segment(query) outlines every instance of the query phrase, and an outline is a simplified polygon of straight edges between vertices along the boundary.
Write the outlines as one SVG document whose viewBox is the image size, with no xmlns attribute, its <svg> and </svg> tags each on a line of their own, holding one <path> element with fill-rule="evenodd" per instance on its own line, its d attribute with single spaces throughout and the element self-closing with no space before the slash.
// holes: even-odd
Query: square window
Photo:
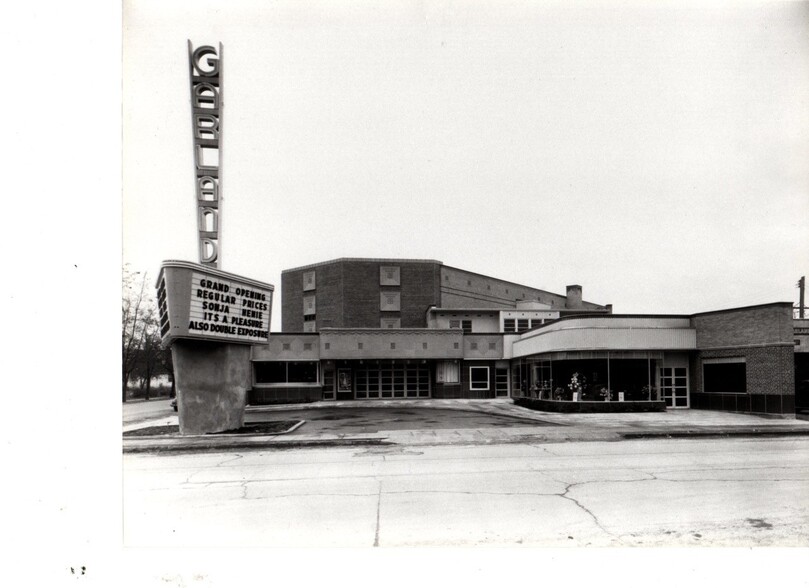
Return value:
<svg viewBox="0 0 809 588">
<path fill-rule="evenodd" d="M 311 350 L 312 348 L 312 343 L 304 343 L 304 350 Z"/>
<path fill-rule="evenodd" d="M 489 390 L 489 366 L 470 366 L 469 373 L 469 390 Z"/>
<path fill-rule="evenodd" d="M 470 349 L 475 350 L 479 349 L 478 348 L 478 343 L 476 342 L 471 342 L 470 345 Z"/>
<path fill-rule="evenodd" d="M 428 344 L 425 342 L 422 343 L 422 348 L 424 349 L 428 349 Z"/>
<path fill-rule="evenodd" d="M 327 350 L 331 349 L 330 348 L 330 344 L 331 343 L 327 342 L 324 344 L 324 348 Z"/>
<path fill-rule="evenodd" d="M 358 342 L 357 344 L 357 348 L 360 350 L 364 349 L 363 348 L 363 344 L 362 342 Z"/>
<path fill-rule="evenodd" d="M 489 350 L 496 350 L 496 342 L 492 341 L 490 341 L 489 344 Z"/>
<path fill-rule="evenodd" d="M 395 342 L 391 342 L 390 345 L 390 349 L 392 349 L 392 350 L 396 349 L 396 344 Z"/>
<path fill-rule="evenodd" d="M 290 343 L 283 343 L 282 346 L 283 350 L 290 350 Z"/>
<path fill-rule="evenodd" d="M 454 342 L 453 346 L 455 350 L 456 349 L 459 349 L 459 344 L 458 342 Z"/>
</svg>

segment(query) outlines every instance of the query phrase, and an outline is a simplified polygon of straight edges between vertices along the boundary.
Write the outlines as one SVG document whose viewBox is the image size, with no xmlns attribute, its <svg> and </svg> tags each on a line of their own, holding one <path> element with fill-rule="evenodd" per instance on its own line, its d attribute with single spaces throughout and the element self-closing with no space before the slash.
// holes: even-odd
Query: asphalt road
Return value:
<svg viewBox="0 0 809 588">
<path fill-rule="evenodd" d="M 639 546 L 809 546 L 809 439 L 799 438 L 702 439 L 422 447 L 386 446 L 162 455 L 124 454 L 124 540 L 126 546 L 227 547 L 264 546 L 419 546 L 442 545 Z"/>
<path fill-rule="evenodd" d="M 340 434 L 347 435 L 388 431 L 417 429 L 421 430 L 440 429 L 474 429 L 498 427 L 531 426 L 553 425 L 538 419 L 525 419 L 512 416 L 456 408 L 448 409 L 429 407 L 396 407 L 374 408 L 352 407 L 328 407 L 299 410 L 290 410 L 248 413 L 245 417 L 245 423 L 264 422 L 274 420 L 302 420 L 306 422 L 296 431 L 300 434 Z"/>
<path fill-rule="evenodd" d="M 122 410 L 123 424 L 126 425 L 170 416 L 176 414 L 171 406 L 169 399 L 159 399 L 161 400 L 139 401 L 129 401 L 122 404 Z"/>
</svg>

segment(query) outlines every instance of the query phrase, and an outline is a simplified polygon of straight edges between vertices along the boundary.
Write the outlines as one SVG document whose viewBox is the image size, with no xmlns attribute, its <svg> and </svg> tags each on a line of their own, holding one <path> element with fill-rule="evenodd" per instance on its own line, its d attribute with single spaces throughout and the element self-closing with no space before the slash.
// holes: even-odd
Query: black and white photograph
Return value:
<svg viewBox="0 0 809 588">
<path fill-rule="evenodd" d="M 125 545 L 195 547 L 406 547 L 473 546 L 600 547 L 805 546 L 809 521 L 808 322 L 801 307 L 807 262 L 808 21 L 805 3 L 658 4 L 454 2 L 201 2 L 172 4 L 132 0 L 123 9 L 123 257 L 125 264 L 123 531 Z"/>
<path fill-rule="evenodd" d="M 111 249 L 122 311 L 109 332 L 121 333 L 120 375 L 81 384 L 100 391 L 119 414 L 95 416 L 115 433 L 104 446 L 114 453 L 110 545 L 131 585 L 216 586 L 242 581 L 370 584 L 408 578 L 421 584 L 518 582 L 615 583 L 805 585 L 794 565 L 809 555 L 809 325 L 804 289 L 809 263 L 809 2 L 697 1 L 326 0 L 122 0 L 119 14 L 118 127 L 118 192 L 104 195 L 119 204 L 120 253 L 111 241 L 87 249 Z M 89 582 L 98 558 L 65 566 L 68 583 Z M 99 336 L 92 345 L 118 345 Z"/>
</svg>

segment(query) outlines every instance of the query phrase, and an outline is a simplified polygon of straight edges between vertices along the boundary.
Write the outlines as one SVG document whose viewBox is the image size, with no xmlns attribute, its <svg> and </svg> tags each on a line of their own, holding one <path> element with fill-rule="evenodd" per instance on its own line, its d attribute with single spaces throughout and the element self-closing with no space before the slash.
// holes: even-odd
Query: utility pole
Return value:
<svg viewBox="0 0 809 588">
<path fill-rule="evenodd" d="M 804 313 L 805 303 L 805 276 L 802 276 L 797 284 L 799 288 L 799 318 L 803 319 L 805 315 Z"/>
</svg>

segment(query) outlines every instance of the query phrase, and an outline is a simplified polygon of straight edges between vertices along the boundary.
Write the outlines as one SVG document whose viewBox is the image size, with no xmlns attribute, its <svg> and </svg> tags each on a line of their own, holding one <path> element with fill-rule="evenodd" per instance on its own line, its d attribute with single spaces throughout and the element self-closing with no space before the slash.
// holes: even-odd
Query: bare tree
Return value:
<svg viewBox="0 0 809 588">
<path fill-rule="evenodd" d="M 139 362 L 143 360 L 144 346 L 151 330 L 150 323 L 156 323 L 155 314 L 155 306 L 152 298 L 147 293 L 147 274 L 133 271 L 126 265 L 123 272 L 122 313 L 122 401 L 126 402 L 127 386 Z"/>
<path fill-rule="evenodd" d="M 136 363 L 136 371 L 141 380 L 141 389 L 145 394 L 145 400 L 149 400 L 151 396 L 151 384 L 153 377 L 164 373 L 162 366 L 162 357 L 164 353 L 161 347 L 161 339 L 159 333 L 159 324 L 154 311 L 151 309 L 144 314 L 142 321 L 143 337 L 138 359 Z"/>
</svg>

